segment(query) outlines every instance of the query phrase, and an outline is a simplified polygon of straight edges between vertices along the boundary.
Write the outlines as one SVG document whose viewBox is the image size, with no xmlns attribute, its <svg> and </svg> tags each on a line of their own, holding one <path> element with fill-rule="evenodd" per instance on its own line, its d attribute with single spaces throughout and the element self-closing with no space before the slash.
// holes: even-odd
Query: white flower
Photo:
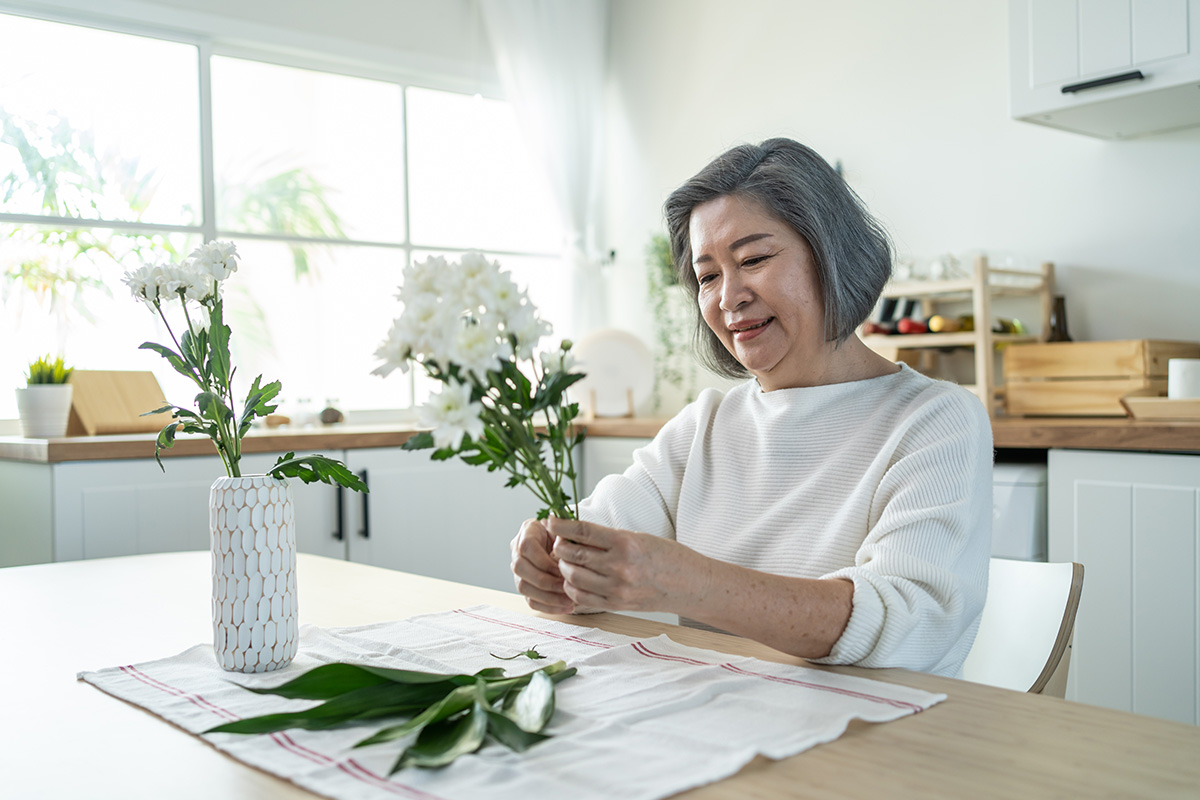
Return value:
<svg viewBox="0 0 1200 800">
<path fill-rule="evenodd" d="M 508 359 L 512 353 L 508 342 L 499 338 L 499 330 L 493 318 L 483 314 L 480 318 L 466 322 L 461 326 L 452 340 L 448 360 L 471 372 L 482 382 L 487 382 L 487 371 L 499 369 L 499 361 Z"/>
<path fill-rule="evenodd" d="M 412 345 L 404 326 L 401 320 L 395 320 L 386 338 L 375 351 L 375 356 L 384 362 L 371 372 L 384 378 L 398 368 L 404 373 L 408 372 L 409 357 L 412 349 Z"/>
<path fill-rule="evenodd" d="M 190 254 L 189 259 L 195 261 L 200 269 L 210 275 L 217 281 L 221 281 L 237 270 L 237 255 L 235 243 L 228 241 L 214 241 L 200 246 Z"/>
<path fill-rule="evenodd" d="M 577 366 L 578 362 L 574 355 L 567 349 L 560 349 L 560 350 L 549 352 L 541 352 L 540 359 L 544 373 L 549 374 L 561 372 L 562 373 L 569 373 Z"/>
<path fill-rule="evenodd" d="M 160 268 L 156 265 L 144 265 L 134 270 L 125 272 L 122 280 L 130 289 L 132 296 L 136 299 L 143 300 L 153 307 L 159 301 L 157 281 L 155 277 L 155 271 Z"/>
<path fill-rule="evenodd" d="M 436 449 L 458 448 L 465 435 L 471 439 L 475 439 L 483 435 L 484 425 L 480 417 L 484 407 L 479 403 L 470 401 L 470 386 L 451 382 L 444 385 L 440 393 L 432 397 L 429 403 L 422 408 L 421 424 L 431 426 Z"/>
<path fill-rule="evenodd" d="M 526 360 L 531 359 L 538 342 L 543 336 L 548 335 L 552 332 L 552 327 L 537 316 L 534 308 L 530 305 L 522 305 L 517 310 L 507 321 L 507 331 L 517 339 L 517 359 Z"/>
</svg>

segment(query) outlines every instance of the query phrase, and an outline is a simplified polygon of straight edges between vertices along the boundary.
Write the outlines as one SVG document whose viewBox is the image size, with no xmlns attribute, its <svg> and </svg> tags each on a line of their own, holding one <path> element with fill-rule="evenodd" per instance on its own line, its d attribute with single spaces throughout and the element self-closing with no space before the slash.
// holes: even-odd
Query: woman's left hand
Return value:
<svg viewBox="0 0 1200 800">
<path fill-rule="evenodd" d="M 705 559 L 689 548 L 674 541 L 643 533 L 610 528 L 582 521 L 551 518 L 546 520 L 548 532 L 556 538 L 551 554 L 559 560 L 559 569 L 564 579 L 564 591 L 578 606 L 601 610 L 676 611 L 687 606 L 690 598 L 701 596 L 706 592 L 710 578 Z"/>
</svg>

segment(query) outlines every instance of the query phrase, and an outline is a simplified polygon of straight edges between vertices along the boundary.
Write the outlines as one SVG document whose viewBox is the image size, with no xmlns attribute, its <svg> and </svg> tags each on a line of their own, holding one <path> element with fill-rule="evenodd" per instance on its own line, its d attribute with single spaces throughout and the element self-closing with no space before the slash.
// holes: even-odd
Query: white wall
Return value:
<svg viewBox="0 0 1200 800">
<path fill-rule="evenodd" d="M 644 311 L 643 247 L 651 234 L 662 230 L 661 204 L 669 192 L 729 146 L 785 134 L 810 145 L 830 161 L 842 159 L 848 180 L 892 232 L 900 252 L 926 257 L 976 250 L 1057 264 L 1060 292 L 1066 295 L 1071 333 L 1077 339 L 1164 338 L 1200 340 L 1200 128 L 1124 142 L 1102 141 L 1011 120 L 1008 115 L 1008 20 L 1005 0 L 612 0 L 607 230 L 618 261 L 609 269 L 614 323 L 650 335 Z"/>
</svg>

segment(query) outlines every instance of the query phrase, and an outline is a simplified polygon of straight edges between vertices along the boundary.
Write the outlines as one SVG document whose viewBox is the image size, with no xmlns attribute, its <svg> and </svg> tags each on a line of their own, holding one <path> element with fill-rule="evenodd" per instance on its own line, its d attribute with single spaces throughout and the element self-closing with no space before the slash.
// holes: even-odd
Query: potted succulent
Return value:
<svg viewBox="0 0 1200 800">
<path fill-rule="evenodd" d="M 27 387 L 16 389 L 19 413 L 23 436 L 30 438 L 48 438 L 65 436 L 67 428 L 72 400 L 73 388 L 68 382 L 73 369 L 66 366 L 62 357 L 52 360 L 48 354 L 31 363 L 27 376 Z"/>
</svg>

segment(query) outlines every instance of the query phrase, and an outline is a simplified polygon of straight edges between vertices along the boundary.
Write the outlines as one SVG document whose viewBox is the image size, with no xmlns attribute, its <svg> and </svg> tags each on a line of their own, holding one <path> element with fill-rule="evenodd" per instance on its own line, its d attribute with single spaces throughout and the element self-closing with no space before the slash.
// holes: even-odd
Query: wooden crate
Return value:
<svg viewBox="0 0 1200 800">
<path fill-rule="evenodd" d="M 1003 354 L 1003 372 L 1005 383 L 1005 410 L 1011 416 L 1127 416 L 1120 399 L 1133 392 L 1165 394 L 1167 386 L 1167 363 L 1170 358 L 1200 358 L 1200 343 L 1156 340 L 1121 340 L 1094 342 L 1072 342 L 1008 345 Z"/>
</svg>

